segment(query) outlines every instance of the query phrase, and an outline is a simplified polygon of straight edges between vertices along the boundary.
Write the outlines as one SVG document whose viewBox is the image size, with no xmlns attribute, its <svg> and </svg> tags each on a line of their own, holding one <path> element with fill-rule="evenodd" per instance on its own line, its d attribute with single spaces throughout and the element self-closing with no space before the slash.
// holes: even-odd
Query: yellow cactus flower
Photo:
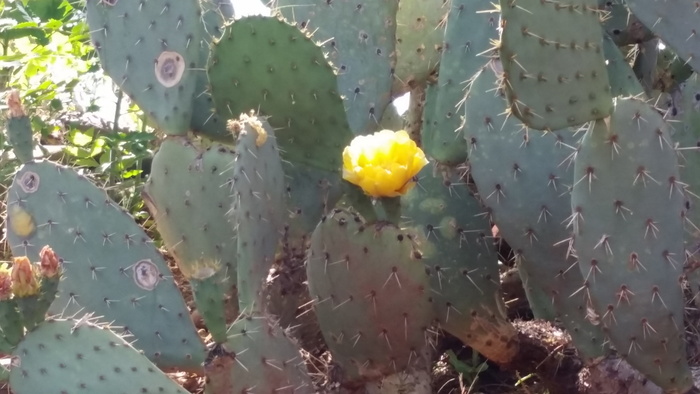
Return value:
<svg viewBox="0 0 700 394">
<path fill-rule="evenodd" d="M 370 135 L 356 137 L 343 152 L 343 178 L 348 181 L 362 188 L 365 194 L 374 197 L 397 197 L 409 191 L 416 183 L 412 180 L 428 162 L 424 153 L 409 136 L 405 130 L 401 130 L 394 132 L 390 130 L 383 130 Z"/>
<path fill-rule="evenodd" d="M 11 272 L 12 284 L 12 290 L 15 296 L 22 297 L 38 295 L 40 287 L 37 277 L 37 271 L 34 266 L 27 257 L 22 256 L 13 259 L 13 263 Z"/>
</svg>

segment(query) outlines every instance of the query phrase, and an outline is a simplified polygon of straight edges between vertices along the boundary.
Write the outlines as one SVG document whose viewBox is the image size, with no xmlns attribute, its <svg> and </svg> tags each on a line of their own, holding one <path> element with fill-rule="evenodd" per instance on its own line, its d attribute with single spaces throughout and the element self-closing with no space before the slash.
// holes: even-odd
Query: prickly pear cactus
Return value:
<svg viewBox="0 0 700 394">
<path fill-rule="evenodd" d="M 232 165 L 235 155 L 231 149 L 219 144 L 206 149 L 199 149 L 186 137 L 172 136 L 164 140 L 154 158 L 149 179 L 142 195 L 156 221 L 157 228 L 167 248 L 173 255 L 182 273 L 192 286 L 197 308 L 216 341 L 226 341 L 226 327 L 224 316 L 226 298 L 230 297 L 233 308 L 237 308 L 236 288 L 237 284 L 236 267 L 237 240 L 233 225 L 227 215 L 233 202 L 233 172 Z"/>
<path fill-rule="evenodd" d="M 610 36 L 616 45 L 622 47 L 647 41 L 653 39 L 653 34 L 647 27 L 643 25 L 635 15 L 631 13 L 624 0 L 598 0 L 599 8 L 603 13 L 601 13 L 603 28 Z"/>
<path fill-rule="evenodd" d="M 285 217 L 284 182 L 284 175 L 275 133 L 266 120 L 244 115 L 239 119 L 231 122 L 229 128 L 238 137 L 233 165 L 233 175 L 234 199 L 231 211 L 232 223 L 238 235 L 237 272 L 240 311 L 250 313 L 264 310 L 263 286 L 274 260 L 279 243 Z"/>
<path fill-rule="evenodd" d="M 281 19 L 266 17 L 248 17 L 225 26 L 221 39 L 214 42 L 207 70 L 210 82 L 212 95 L 218 113 L 228 118 L 237 118 L 240 114 L 255 110 L 262 116 L 270 116 L 268 121 L 276 131 L 277 141 L 284 159 L 298 166 L 338 171 L 343 147 L 353 138 L 345 116 L 344 102 L 338 92 L 336 71 L 326 60 L 322 49 L 305 33 Z"/>
<path fill-rule="evenodd" d="M 491 230 L 491 225 L 480 204 L 470 193 L 466 182 L 455 173 L 450 171 L 443 172 L 431 166 L 427 166 L 418 174 L 419 182 L 411 191 L 401 198 L 402 214 L 408 220 L 402 227 L 411 229 L 417 244 L 421 246 L 422 261 L 430 275 L 433 305 L 435 309 L 435 319 L 443 329 L 461 340 L 489 359 L 504 364 L 512 360 L 518 350 L 517 333 L 514 327 L 507 321 L 498 283 L 498 257 L 487 236 Z"/>
<path fill-rule="evenodd" d="M 698 303 L 698 288 L 700 284 L 700 176 L 700 152 L 697 147 L 700 140 L 700 82 L 699 74 L 695 73 L 682 84 L 680 92 L 675 92 L 672 97 L 672 105 L 667 115 L 669 119 L 680 121 L 673 130 L 672 139 L 677 146 L 676 150 L 678 154 L 679 168 L 681 179 L 686 185 L 686 205 L 688 209 L 685 218 L 684 228 L 685 226 L 686 253 L 690 270 L 689 280 L 696 293 L 694 302 Z"/>
<path fill-rule="evenodd" d="M 601 119 L 609 115 L 612 108 L 611 96 L 602 48 L 603 34 L 600 24 L 600 12 L 597 8 L 597 0 L 569 1 L 556 2 L 533 0 L 500 0 L 500 6 L 504 25 L 499 49 L 504 71 L 503 81 L 511 111 L 529 127 L 541 130 L 555 130 L 570 126 L 576 126 L 594 119 Z"/>
<path fill-rule="evenodd" d="M 245 315 L 229 326 L 229 337 L 227 342 L 214 351 L 215 357 L 207 368 L 208 381 L 204 391 L 209 394 L 230 393 L 243 393 L 252 391 L 264 393 L 301 394 L 311 394 L 315 391 L 298 348 L 284 330 L 265 317 L 253 317 Z"/>
<path fill-rule="evenodd" d="M 569 190 L 573 182 L 573 166 L 570 160 L 573 156 L 575 142 L 570 130 L 562 130 L 545 134 L 539 131 L 527 130 L 517 118 L 503 115 L 506 102 L 502 90 L 496 89 L 498 64 L 495 60 L 475 80 L 466 103 L 467 132 L 466 136 L 471 146 L 470 160 L 472 176 L 479 190 L 480 198 L 487 207 L 500 231 L 515 253 L 532 309 L 536 317 L 561 320 L 586 362 L 602 356 L 606 350 L 603 332 L 587 320 L 586 294 L 580 291 L 584 279 L 576 267 L 576 260 L 569 249 L 566 226 L 571 212 Z"/>
<path fill-rule="evenodd" d="M 698 38 L 696 29 L 700 20 L 699 6 L 696 2 L 680 0 L 626 0 L 628 7 L 640 21 L 672 48 L 682 60 L 696 70 L 700 69 L 700 42 Z"/>
<path fill-rule="evenodd" d="M 397 96 L 407 92 L 414 86 L 423 85 L 436 68 L 440 60 L 440 51 L 442 46 L 445 29 L 445 19 L 448 12 L 445 0 L 400 0 L 398 10 L 396 14 L 396 65 L 394 71 L 393 95 Z"/>
<path fill-rule="evenodd" d="M 587 280 L 584 291 L 589 294 L 599 321 L 620 355 L 653 382 L 669 392 L 684 392 L 692 387 L 693 383 L 687 361 L 683 336 L 684 300 L 679 280 L 682 274 L 684 254 L 683 233 L 685 206 L 684 190 L 679 178 L 678 163 L 670 138 L 669 127 L 654 108 L 641 100 L 617 98 L 611 119 L 596 122 L 586 131 L 575 159 L 575 181 L 572 194 L 572 223 L 575 234 L 574 246 L 579 259 L 579 268 Z"/>
<path fill-rule="evenodd" d="M 187 394 L 186 390 L 175 383 L 127 341 L 132 339 L 120 337 L 108 327 L 96 324 L 91 318 L 86 317 L 78 320 L 50 319 L 26 335 L 13 354 L 15 366 L 11 368 L 9 381 L 13 394 L 28 394 L 58 392 L 65 393 L 80 391 L 99 393 L 142 393 L 153 392 L 171 394 Z"/>
<path fill-rule="evenodd" d="M 635 96 L 644 94 L 644 89 L 637 77 L 620 50 L 609 36 L 605 36 L 603 43 L 603 49 L 607 63 L 607 69 L 612 96 Z"/>
<path fill-rule="evenodd" d="M 35 261 L 39 259 L 39 247 L 49 244 L 64 259 L 65 278 L 60 285 L 58 297 L 50 309 L 49 313 L 69 316 L 78 313 L 93 312 L 118 325 L 138 339 L 136 346 L 155 362 L 163 367 L 180 366 L 196 369 L 203 359 L 204 349 L 178 288 L 172 280 L 168 266 L 150 239 L 128 213 L 123 210 L 100 189 L 74 170 L 45 161 L 26 162 L 16 175 L 8 194 L 8 225 L 7 238 L 14 255 L 26 255 Z"/>
<path fill-rule="evenodd" d="M 157 126 L 167 133 L 182 135 L 189 130 L 192 117 L 192 101 L 198 76 L 190 65 L 198 63 L 200 42 L 202 33 L 199 0 L 183 0 L 175 2 L 167 0 L 151 0 L 147 1 L 133 0 L 88 0 L 86 6 L 87 20 L 91 33 L 91 39 L 96 49 L 105 72 L 154 120 Z"/>
<path fill-rule="evenodd" d="M 132 334 L 138 341 L 136 346 L 160 367 L 175 367 L 198 370 L 204 357 L 204 346 L 190 318 L 188 310 L 176 284 L 172 281 L 167 264 L 148 236 L 129 214 L 120 207 L 101 189 L 76 170 L 46 161 L 38 160 L 24 163 L 16 174 L 7 195 L 7 240 L 14 256 L 26 256 L 32 261 L 41 261 L 41 247 L 49 245 L 62 260 L 64 278 L 60 283 L 58 296 L 49 309 L 50 315 L 71 316 L 81 313 L 95 313 L 107 320 L 122 327 L 122 332 Z M 22 131 L 31 135 L 31 128 Z M 16 112 L 9 115 L 27 116 Z"/>
<path fill-rule="evenodd" d="M 426 370 L 429 360 L 428 330 L 433 315 L 431 302 L 430 281 L 421 258 L 421 253 L 409 234 L 388 223 L 365 223 L 361 217 L 341 210 L 336 210 L 322 219 L 312 236 L 307 263 L 307 274 L 310 293 L 315 302 L 314 307 L 324 336 L 335 361 L 344 368 L 349 377 L 363 377 L 376 380 L 403 370 Z"/>
<path fill-rule="evenodd" d="M 421 137 L 422 146 L 426 153 L 442 164 L 453 165 L 465 162 L 467 158 L 468 146 L 463 136 L 464 119 L 462 106 L 464 97 L 469 87 L 468 82 L 481 68 L 487 61 L 491 40 L 498 39 L 498 14 L 492 10 L 493 6 L 489 0 L 451 0 L 445 4 L 449 5 L 444 38 L 439 66 L 439 80 L 435 87 L 435 97 L 431 99 L 429 91 L 426 100 L 429 104 L 424 110 Z"/>
<path fill-rule="evenodd" d="M 233 11 L 230 0 L 198 0 L 201 7 L 200 39 L 198 64 L 196 68 L 201 70 L 196 72 L 196 83 L 192 100 L 192 111 L 191 128 L 194 132 L 215 140 L 227 142 L 233 142 L 233 138 L 226 128 L 226 122 L 228 118 L 220 116 L 215 110 L 213 100 L 210 93 L 208 76 L 205 71 L 210 52 L 210 46 L 213 41 L 219 38 L 223 31 L 223 25 L 228 21 L 233 19 Z"/>
<path fill-rule="evenodd" d="M 399 0 L 370 1 L 361 3 L 344 1 L 330 2 L 323 0 L 274 0 L 274 11 L 281 13 L 288 21 L 294 21 L 299 28 L 313 32 L 313 39 L 323 44 L 323 48 L 329 59 L 338 69 L 338 89 L 343 98 L 349 127 L 356 134 L 362 134 L 379 129 L 378 124 L 391 98 L 392 70 L 395 64 L 395 37 L 396 29 L 395 18 Z"/>
<path fill-rule="evenodd" d="M 32 160 L 34 147 L 33 138 L 33 132 L 29 117 L 25 114 L 18 91 L 11 91 L 8 96 L 7 103 L 9 110 L 9 114 L 6 127 L 8 140 L 17 158 L 21 162 L 27 162 Z"/>
</svg>

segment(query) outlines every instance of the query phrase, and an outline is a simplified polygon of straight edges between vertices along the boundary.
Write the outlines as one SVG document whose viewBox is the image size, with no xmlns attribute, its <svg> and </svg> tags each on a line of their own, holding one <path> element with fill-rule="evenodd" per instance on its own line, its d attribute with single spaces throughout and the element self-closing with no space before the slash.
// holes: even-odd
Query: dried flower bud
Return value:
<svg viewBox="0 0 700 394">
<path fill-rule="evenodd" d="M 41 275 L 47 278 L 52 278 L 58 274 L 60 270 L 60 259 L 55 253 L 52 248 L 47 245 L 42 248 L 39 254 L 41 259 L 40 263 L 40 267 Z"/>
<path fill-rule="evenodd" d="M 6 300 L 12 297 L 12 280 L 11 273 L 9 267 L 5 264 L 0 265 L 0 300 Z"/>
<path fill-rule="evenodd" d="M 24 117 L 25 113 L 22 105 L 19 93 L 17 90 L 12 90 L 7 97 L 7 105 L 9 110 L 9 114 L 11 118 L 17 118 Z"/>
<path fill-rule="evenodd" d="M 13 264 L 11 272 L 12 284 L 12 290 L 15 296 L 19 297 L 23 297 L 35 295 L 39 293 L 39 283 L 36 270 L 28 258 L 24 256 L 13 259 Z"/>
</svg>

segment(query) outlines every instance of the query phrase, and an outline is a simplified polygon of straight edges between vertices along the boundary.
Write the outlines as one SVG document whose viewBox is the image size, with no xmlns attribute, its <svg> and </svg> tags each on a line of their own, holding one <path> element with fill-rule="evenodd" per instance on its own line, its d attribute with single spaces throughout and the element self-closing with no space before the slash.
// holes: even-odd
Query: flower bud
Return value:
<svg viewBox="0 0 700 394">
<path fill-rule="evenodd" d="M 0 265 L 0 301 L 9 299 L 12 295 L 12 280 L 11 273 L 9 267 L 5 264 Z"/>
<path fill-rule="evenodd" d="M 12 284 L 12 290 L 15 296 L 19 297 L 23 297 L 35 295 L 39 293 L 39 284 L 36 271 L 34 267 L 28 258 L 24 256 L 14 258 L 11 272 Z"/>
<path fill-rule="evenodd" d="M 48 278 L 52 278 L 58 274 L 60 269 L 60 260 L 59 258 L 52 249 L 52 248 L 47 245 L 40 250 L 39 255 L 41 260 L 40 263 L 40 270 L 42 276 Z"/>
</svg>

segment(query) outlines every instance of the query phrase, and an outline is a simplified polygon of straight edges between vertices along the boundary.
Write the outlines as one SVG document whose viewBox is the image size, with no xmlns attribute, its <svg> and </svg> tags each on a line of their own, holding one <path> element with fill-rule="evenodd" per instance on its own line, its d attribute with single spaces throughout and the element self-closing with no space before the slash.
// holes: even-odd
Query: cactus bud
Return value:
<svg viewBox="0 0 700 394">
<path fill-rule="evenodd" d="M 11 275 L 10 270 L 6 264 L 2 264 L 0 267 L 0 301 L 10 299 L 12 295 L 12 279 Z"/>
<path fill-rule="evenodd" d="M 52 278 L 59 274 L 60 268 L 60 259 L 52 249 L 52 248 L 47 245 L 41 249 L 39 254 L 41 259 L 40 264 L 40 271 L 42 276 L 48 278 Z"/>
<path fill-rule="evenodd" d="M 27 257 L 23 256 L 14 258 L 11 274 L 12 284 L 12 291 L 16 297 L 24 297 L 36 295 L 39 291 L 39 281 L 38 283 L 36 272 L 30 261 Z"/>
</svg>

